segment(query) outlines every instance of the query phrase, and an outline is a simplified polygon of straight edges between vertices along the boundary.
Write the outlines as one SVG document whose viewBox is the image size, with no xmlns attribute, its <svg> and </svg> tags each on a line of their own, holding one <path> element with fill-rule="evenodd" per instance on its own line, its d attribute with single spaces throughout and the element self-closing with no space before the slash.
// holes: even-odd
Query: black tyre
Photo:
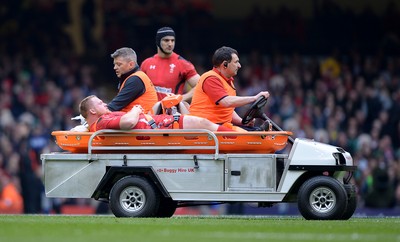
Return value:
<svg viewBox="0 0 400 242">
<path fill-rule="evenodd" d="M 113 213 L 116 217 L 154 217 L 158 209 L 159 203 L 159 195 L 153 185 L 144 178 L 137 176 L 128 176 L 121 179 L 115 183 L 111 190 L 110 195 L 110 208 Z"/>
<path fill-rule="evenodd" d="M 175 213 L 177 206 L 177 202 L 168 197 L 168 198 L 161 196 L 159 208 L 155 216 L 158 217 L 171 217 Z"/>
<path fill-rule="evenodd" d="M 300 188 L 298 194 L 298 207 L 300 212 L 305 219 L 310 220 L 328 220 L 341 219 L 347 206 L 347 196 L 346 191 L 341 183 L 335 179 L 331 177 L 323 176 L 317 176 L 319 177 L 314 177 L 306 181 Z"/>
<path fill-rule="evenodd" d="M 343 215 L 341 219 L 346 220 L 350 219 L 354 213 L 357 207 L 357 199 L 356 186 L 351 184 L 345 184 L 344 186 L 347 193 L 348 201 L 348 203 Z"/>
</svg>

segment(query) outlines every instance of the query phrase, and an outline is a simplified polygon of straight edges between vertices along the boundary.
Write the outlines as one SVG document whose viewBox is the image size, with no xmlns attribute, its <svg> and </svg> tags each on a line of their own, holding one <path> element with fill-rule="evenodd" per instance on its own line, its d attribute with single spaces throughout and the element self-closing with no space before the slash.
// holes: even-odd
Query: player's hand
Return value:
<svg viewBox="0 0 400 242">
<path fill-rule="evenodd" d="M 136 106 L 132 107 L 131 111 L 133 111 L 139 113 L 144 113 L 144 109 L 140 106 L 142 105 L 134 105 Z"/>
</svg>

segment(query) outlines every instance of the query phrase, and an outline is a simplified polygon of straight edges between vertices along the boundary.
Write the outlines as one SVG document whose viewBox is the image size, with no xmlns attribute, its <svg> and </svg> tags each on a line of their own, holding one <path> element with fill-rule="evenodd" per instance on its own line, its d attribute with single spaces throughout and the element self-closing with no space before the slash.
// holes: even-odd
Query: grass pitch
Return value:
<svg viewBox="0 0 400 242">
<path fill-rule="evenodd" d="M 178 242 L 215 241 L 221 242 L 276 241 L 361 241 L 365 242 L 370 241 L 400 241 L 400 217 L 384 218 L 352 218 L 347 221 L 308 221 L 300 217 L 247 217 L 215 216 L 211 217 L 197 216 L 177 216 L 170 218 L 117 218 L 113 216 L 56 216 L 34 215 L 1 215 L 0 220 L 0 241 L 5 242 L 38 242 L 60 242 L 67 241 L 80 242 L 101 241 L 108 242 L 127 241 L 144 242 L 149 241 L 153 242 L 164 241 Z"/>
</svg>

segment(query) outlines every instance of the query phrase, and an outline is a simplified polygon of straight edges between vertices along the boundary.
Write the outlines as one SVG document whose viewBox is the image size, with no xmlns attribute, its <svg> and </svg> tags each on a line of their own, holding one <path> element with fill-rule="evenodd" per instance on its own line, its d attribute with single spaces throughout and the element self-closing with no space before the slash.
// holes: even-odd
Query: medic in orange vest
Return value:
<svg viewBox="0 0 400 242">
<path fill-rule="evenodd" d="M 216 50 L 212 58 L 213 69 L 203 74 L 200 78 L 199 82 L 194 89 L 194 93 L 190 107 L 190 115 L 206 118 L 215 123 L 222 124 L 232 128 L 232 125 L 239 126 L 247 130 L 258 130 L 251 127 L 243 127 L 242 123 L 242 118 L 236 113 L 235 108 L 255 102 L 260 96 L 269 97 L 269 93 L 266 91 L 261 92 L 254 96 L 237 96 L 233 78 L 241 67 L 239 60 L 238 53 L 235 49 L 225 46 Z"/>
<path fill-rule="evenodd" d="M 124 47 L 115 51 L 111 56 L 114 60 L 113 63 L 115 72 L 120 81 L 118 86 L 119 92 L 108 105 L 108 108 L 112 111 L 122 111 L 126 112 L 132 109 L 133 106 L 140 105 L 146 113 L 152 113 L 152 108 L 157 101 L 157 94 L 153 84 L 148 76 L 144 72 L 140 71 L 137 61 L 137 56 L 134 50 L 130 48 Z"/>
</svg>

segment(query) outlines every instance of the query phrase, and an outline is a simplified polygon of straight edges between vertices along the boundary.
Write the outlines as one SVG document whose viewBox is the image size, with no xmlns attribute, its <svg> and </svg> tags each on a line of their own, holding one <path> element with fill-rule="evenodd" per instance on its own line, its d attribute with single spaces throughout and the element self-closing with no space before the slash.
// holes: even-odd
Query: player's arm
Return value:
<svg viewBox="0 0 400 242">
<path fill-rule="evenodd" d="M 190 89 L 190 90 L 182 95 L 183 100 L 188 102 L 190 101 L 192 97 L 194 92 L 194 88 L 197 84 L 199 80 L 200 76 L 198 73 L 187 80 L 187 83 Z"/>
<path fill-rule="evenodd" d="M 197 72 L 193 64 L 190 62 L 182 58 L 180 61 L 183 74 L 187 79 L 186 80 L 185 84 L 187 89 L 189 89 L 187 92 L 182 95 L 183 99 L 183 100 L 188 102 L 190 101 L 192 97 L 194 92 L 194 88 L 197 84 L 200 78 L 200 76 Z"/>
<path fill-rule="evenodd" d="M 191 77 L 187 80 L 188 85 L 193 89 L 197 84 L 200 78 L 200 76 L 201 75 L 197 74 Z"/>
<path fill-rule="evenodd" d="M 120 122 L 120 129 L 125 130 L 133 129 L 136 125 L 139 119 L 139 115 L 143 112 L 143 109 L 138 105 L 136 105 L 128 112 L 121 117 Z"/>
</svg>

